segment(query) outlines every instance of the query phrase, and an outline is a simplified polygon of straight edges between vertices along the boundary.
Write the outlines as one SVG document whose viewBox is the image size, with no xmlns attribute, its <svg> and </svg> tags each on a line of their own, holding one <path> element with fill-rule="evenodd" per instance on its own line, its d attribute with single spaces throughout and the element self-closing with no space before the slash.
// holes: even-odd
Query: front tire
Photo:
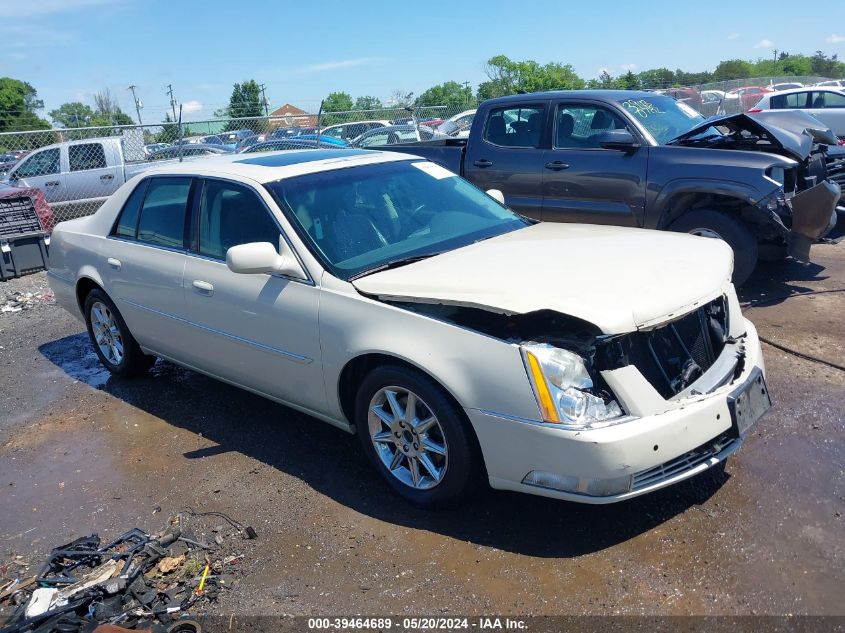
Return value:
<svg viewBox="0 0 845 633">
<path fill-rule="evenodd" d="M 374 369 L 365 378 L 359 388 L 355 408 L 355 420 L 360 441 L 369 460 L 395 492 L 412 503 L 428 507 L 449 505 L 467 497 L 481 480 L 481 459 L 468 422 L 460 409 L 440 386 L 421 372 L 401 366 L 386 366 Z"/>
<path fill-rule="evenodd" d="M 706 209 L 697 209 L 686 212 L 668 227 L 672 231 L 688 233 L 705 237 L 721 238 L 732 248 L 734 255 L 734 267 L 732 281 L 737 286 L 742 285 L 748 278 L 756 267 L 758 259 L 758 244 L 756 238 L 749 227 L 738 218 L 723 212 Z"/>
<path fill-rule="evenodd" d="M 84 315 L 89 337 L 96 353 L 102 364 L 114 375 L 126 378 L 144 374 L 154 363 L 156 358 L 143 353 L 137 342 L 131 334 L 119 311 L 106 293 L 99 289 L 94 289 L 87 295 L 84 305 Z"/>
</svg>

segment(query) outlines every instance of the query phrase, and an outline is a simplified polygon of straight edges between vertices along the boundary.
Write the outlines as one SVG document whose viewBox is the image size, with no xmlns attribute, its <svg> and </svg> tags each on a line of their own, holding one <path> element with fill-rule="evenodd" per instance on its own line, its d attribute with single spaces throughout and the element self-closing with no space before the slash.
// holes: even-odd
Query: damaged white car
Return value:
<svg viewBox="0 0 845 633">
<path fill-rule="evenodd" d="M 95 215 L 59 224 L 52 236 L 50 279 L 58 301 L 84 320 L 100 360 L 114 375 L 129 376 L 144 372 L 158 356 L 255 392 L 357 434 L 370 460 L 394 490 L 415 503 L 433 505 L 462 498 L 478 484 L 588 503 L 614 502 L 656 490 L 692 476 L 727 459 L 770 405 L 757 331 L 742 315 L 732 284 L 731 250 L 722 240 L 620 227 L 534 223 L 512 213 L 495 198 L 435 164 L 407 155 L 353 150 L 309 150 L 218 158 L 146 172 L 122 187 Z"/>
</svg>

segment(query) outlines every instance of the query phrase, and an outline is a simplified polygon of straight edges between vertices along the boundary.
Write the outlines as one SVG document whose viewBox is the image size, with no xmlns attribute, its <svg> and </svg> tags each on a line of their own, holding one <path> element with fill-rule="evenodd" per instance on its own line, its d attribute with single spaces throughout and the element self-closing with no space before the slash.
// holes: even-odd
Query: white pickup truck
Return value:
<svg viewBox="0 0 845 633">
<path fill-rule="evenodd" d="M 101 205 L 104 200 L 134 175 L 159 164 L 144 163 L 142 154 L 136 158 L 140 162 L 134 163 L 124 147 L 124 137 L 106 137 L 62 142 L 44 147 L 32 152 L 22 160 L 9 172 L 8 181 L 16 186 L 31 187 L 41 190 L 51 207 L 62 219 L 92 213 Z"/>
</svg>

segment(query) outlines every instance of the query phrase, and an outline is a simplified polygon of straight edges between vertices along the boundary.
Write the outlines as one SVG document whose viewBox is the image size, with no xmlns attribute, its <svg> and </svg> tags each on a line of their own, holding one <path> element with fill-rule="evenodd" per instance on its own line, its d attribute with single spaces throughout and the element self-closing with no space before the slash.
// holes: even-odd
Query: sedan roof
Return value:
<svg viewBox="0 0 845 633">
<path fill-rule="evenodd" d="M 179 163 L 171 163 L 143 172 L 150 175 L 175 174 L 220 176 L 233 175 L 248 178 L 260 183 L 271 182 L 290 177 L 328 170 L 372 164 L 419 158 L 408 154 L 339 148 L 340 149 L 308 149 L 249 154 L 232 154 L 210 157 Z"/>
</svg>

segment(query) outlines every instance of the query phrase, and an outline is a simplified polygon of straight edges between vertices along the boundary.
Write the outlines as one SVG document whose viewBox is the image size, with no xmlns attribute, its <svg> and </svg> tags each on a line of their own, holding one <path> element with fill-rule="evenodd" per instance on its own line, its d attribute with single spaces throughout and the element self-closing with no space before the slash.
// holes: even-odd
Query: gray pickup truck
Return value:
<svg viewBox="0 0 845 633">
<path fill-rule="evenodd" d="M 734 282 L 745 282 L 759 260 L 790 256 L 807 262 L 811 243 L 825 235 L 836 223 L 836 206 L 841 194 L 839 186 L 827 178 L 827 145 L 836 143 L 835 136 L 814 118 L 793 111 L 723 116 L 706 120 L 689 106 L 670 97 L 647 92 L 598 90 L 594 91 L 559 91 L 514 95 L 486 101 L 479 107 L 468 137 L 379 147 L 419 155 L 458 173 L 485 190 L 501 190 L 509 207 L 527 216 L 543 221 L 609 224 L 686 232 L 724 239 L 735 251 Z"/>
</svg>

